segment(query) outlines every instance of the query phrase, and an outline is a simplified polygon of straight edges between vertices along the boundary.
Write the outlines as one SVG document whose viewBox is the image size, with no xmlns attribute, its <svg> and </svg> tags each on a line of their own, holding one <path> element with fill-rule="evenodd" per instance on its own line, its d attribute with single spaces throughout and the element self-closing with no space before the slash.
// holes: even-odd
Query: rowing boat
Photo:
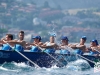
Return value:
<svg viewBox="0 0 100 75">
<path fill-rule="evenodd" d="M 56 64 L 58 67 L 65 66 L 67 65 L 68 61 L 72 61 L 77 60 L 75 58 L 76 56 L 72 54 L 66 54 L 52 53 L 48 55 L 47 53 L 43 52 L 37 52 L 23 51 L 25 52 L 20 52 L 32 61 L 34 62 L 41 67 L 50 67 Z M 0 64 L 3 64 L 5 62 L 9 62 L 7 63 L 14 62 L 19 63 L 22 62 L 26 62 L 24 63 L 34 66 L 32 64 L 27 61 L 29 60 L 27 60 L 15 51 L 8 51 L 0 50 Z M 100 56 L 96 56 L 82 55 L 84 57 L 92 61 L 100 60 Z M 94 63 L 91 62 L 87 60 L 92 68 L 93 66 L 94 68 Z M 55 61 L 56 58 L 58 61 Z M 83 57 L 82 59 L 84 59 Z M 53 57 L 55 58 L 52 58 Z"/>
</svg>

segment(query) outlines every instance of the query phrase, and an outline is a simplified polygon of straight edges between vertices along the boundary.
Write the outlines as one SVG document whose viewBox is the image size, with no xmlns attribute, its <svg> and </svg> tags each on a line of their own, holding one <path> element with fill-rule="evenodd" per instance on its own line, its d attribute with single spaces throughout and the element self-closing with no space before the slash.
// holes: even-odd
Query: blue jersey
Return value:
<svg viewBox="0 0 100 75">
<path fill-rule="evenodd" d="M 21 51 L 21 52 L 24 51 L 23 45 L 22 47 L 20 44 L 17 44 L 14 46 L 14 50 Z"/>
<path fill-rule="evenodd" d="M 65 50 L 61 49 L 60 52 L 60 54 L 69 54 L 71 53 L 67 50 Z"/>
<path fill-rule="evenodd" d="M 90 50 L 89 55 L 99 54 L 100 53 L 96 52 L 91 51 Z"/>
<path fill-rule="evenodd" d="M 74 53 L 82 55 L 83 53 L 83 51 L 79 49 L 76 49 L 75 48 Z"/>
<path fill-rule="evenodd" d="M 44 52 L 49 53 L 55 53 L 55 50 L 51 48 L 48 48 L 44 50 Z"/>
<path fill-rule="evenodd" d="M 36 46 L 32 46 L 30 50 L 32 52 L 41 52 L 41 50 Z"/>
<path fill-rule="evenodd" d="M 12 47 L 8 44 L 3 44 L 2 46 L 2 50 L 12 50 Z"/>
</svg>

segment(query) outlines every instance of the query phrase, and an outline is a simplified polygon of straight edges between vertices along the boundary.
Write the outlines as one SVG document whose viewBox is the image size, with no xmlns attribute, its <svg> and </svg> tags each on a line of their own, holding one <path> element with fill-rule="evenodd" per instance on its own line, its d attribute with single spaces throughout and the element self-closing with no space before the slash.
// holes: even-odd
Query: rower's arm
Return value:
<svg viewBox="0 0 100 75">
<path fill-rule="evenodd" d="M 76 45 L 71 45 L 68 47 L 71 47 L 73 49 L 77 49 Z"/>
<path fill-rule="evenodd" d="M 92 51 L 98 51 L 96 52 L 100 51 L 100 48 L 98 47 L 92 47 Z"/>
<path fill-rule="evenodd" d="M 98 51 L 100 51 L 100 46 L 98 46 Z"/>
<path fill-rule="evenodd" d="M 61 45 L 60 44 L 59 49 L 66 49 L 66 46 Z"/>
<path fill-rule="evenodd" d="M 77 46 L 78 45 L 74 45 L 70 46 L 71 48 L 76 49 L 85 49 L 87 47 L 85 45 L 81 45 Z"/>
<path fill-rule="evenodd" d="M 9 40 L 11 41 L 1 40 L 5 43 L 16 43 L 16 40 Z"/>
<path fill-rule="evenodd" d="M 6 40 L 2 40 L 2 43 L 5 44 L 8 42 Z"/>
<path fill-rule="evenodd" d="M 11 40 L 12 41 L 7 41 L 7 43 L 19 44 L 22 44 L 20 45 L 27 43 L 25 41 L 21 41 Z"/>
<path fill-rule="evenodd" d="M 47 42 L 43 44 L 38 47 L 44 48 L 47 48 L 46 44 Z"/>
<path fill-rule="evenodd" d="M 34 43 L 28 43 L 28 45 L 36 46 L 35 45 Z"/>
<path fill-rule="evenodd" d="M 44 45 L 40 45 L 40 47 L 45 48 L 53 48 L 55 46 L 53 44 L 49 46 Z"/>
<path fill-rule="evenodd" d="M 55 50 L 59 49 L 59 45 L 55 44 Z"/>
<path fill-rule="evenodd" d="M 40 45 L 41 48 L 50 48 L 52 46 Z"/>
<path fill-rule="evenodd" d="M 84 45 L 79 45 L 81 46 L 76 46 L 77 49 L 86 50 L 86 46 Z"/>
</svg>

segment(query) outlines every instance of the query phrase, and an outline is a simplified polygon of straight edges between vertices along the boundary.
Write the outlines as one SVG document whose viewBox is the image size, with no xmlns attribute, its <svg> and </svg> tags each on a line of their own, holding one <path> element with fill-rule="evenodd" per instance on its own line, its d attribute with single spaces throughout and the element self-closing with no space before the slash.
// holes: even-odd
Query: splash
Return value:
<svg viewBox="0 0 100 75">
<path fill-rule="evenodd" d="M 2 67 L 0 67 L 0 70 L 7 71 L 18 72 L 18 70 L 12 70 Z"/>
<path fill-rule="evenodd" d="M 95 73 L 98 72 L 100 73 L 100 61 L 96 63 L 94 67 L 94 71 Z"/>
<path fill-rule="evenodd" d="M 31 67 L 26 64 L 24 63 L 19 63 L 13 62 L 14 65 L 18 67 Z"/>
<path fill-rule="evenodd" d="M 12 70 L 4 67 L 2 66 L 6 65 L 6 62 L 5 62 L 0 66 L 0 70 L 7 71 L 19 72 L 17 71 L 19 70 Z"/>
<path fill-rule="evenodd" d="M 47 33 L 51 36 L 57 37 L 56 36 L 58 35 L 54 32 L 51 32 Z"/>
<path fill-rule="evenodd" d="M 56 37 L 57 35 L 56 31 L 55 31 L 53 27 L 53 30 L 48 32 L 49 35 L 52 36 Z"/>
<path fill-rule="evenodd" d="M 89 64 L 86 60 L 80 59 L 77 60 L 73 62 L 68 63 L 67 68 L 68 70 L 77 71 L 83 71 L 91 68 Z"/>
<path fill-rule="evenodd" d="M 9 71 L 10 70 L 1 66 L 0 69 L 1 70 Z"/>
</svg>

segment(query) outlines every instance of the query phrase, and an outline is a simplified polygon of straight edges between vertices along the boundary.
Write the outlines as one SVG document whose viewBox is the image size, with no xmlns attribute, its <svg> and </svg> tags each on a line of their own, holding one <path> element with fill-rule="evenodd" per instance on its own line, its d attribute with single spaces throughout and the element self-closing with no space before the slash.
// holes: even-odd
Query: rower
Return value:
<svg viewBox="0 0 100 75">
<path fill-rule="evenodd" d="M 95 39 L 94 38 L 91 42 L 91 44 L 89 48 L 87 48 L 87 49 L 89 53 L 89 55 L 98 55 L 99 53 L 100 47 L 98 45 L 98 41 Z"/>
<path fill-rule="evenodd" d="M 60 52 L 62 54 L 70 54 L 70 52 L 69 52 L 67 47 L 68 47 L 69 44 L 68 43 L 69 40 L 68 40 L 67 36 L 63 36 L 61 39 L 61 44 L 59 45 L 59 49 L 61 49 Z"/>
<path fill-rule="evenodd" d="M 47 42 L 40 46 L 41 48 L 45 48 L 44 52 L 51 53 L 55 53 L 55 51 L 57 48 L 57 44 L 55 42 L 55 36 L 53 35 L 51 35 L 49 39 L 50 41 Z"/>
<path fill-rule="evenodd" d="M 0 50 L 12 50 L 13 47 L 14 49 L 14 44 L 12 43 L 7 43 L 7 41 L 9 41 L 13 40 L 13 35 L 11 34 L 6 34 L 5 38 L 2 38 L 1 42 L 2 40 L 2 49 Z"/>
<path fill-rule="evenodd" d="M 36 36 L 32 38 L 34 40 L 32 44 L 31 43 L 29 47 L 31 52 L 41 52 L 41 49 L 38 47 L 44 44 L 41 42 L 41 36 Z"/>
<path fill-rule="evenodd" d="M 24 51 L 25 48 L 26 50 L 26 41 L 24 39 L 24 31 L 20 31 L 18 35 L 19 39 L 17 39 L 12 43 L 15 43 L 15 49 L 20 51 Z"/>
<path fill-rule="evenodd" d="M 26 42 L 24 40 L 24 31 L 20 31 L 18 35 L 19 39 L 11 40 L 3 40 L 4 43 L 13 44 L 13 49 L 16 50 L 20 51 L 24 51 L 26 44 Z"/>
<path fill-rule="evenodd" d="M 82 36 L 81 40 L 80 38 L 80 43 L 79 44 L 71 45 L 70 47 L 76 50 L 73 51 L 78 54 L 82 54 L 86 51 L 86 47 L 85 43 L 87 39 L 86 36 Z"/>
</svg>

